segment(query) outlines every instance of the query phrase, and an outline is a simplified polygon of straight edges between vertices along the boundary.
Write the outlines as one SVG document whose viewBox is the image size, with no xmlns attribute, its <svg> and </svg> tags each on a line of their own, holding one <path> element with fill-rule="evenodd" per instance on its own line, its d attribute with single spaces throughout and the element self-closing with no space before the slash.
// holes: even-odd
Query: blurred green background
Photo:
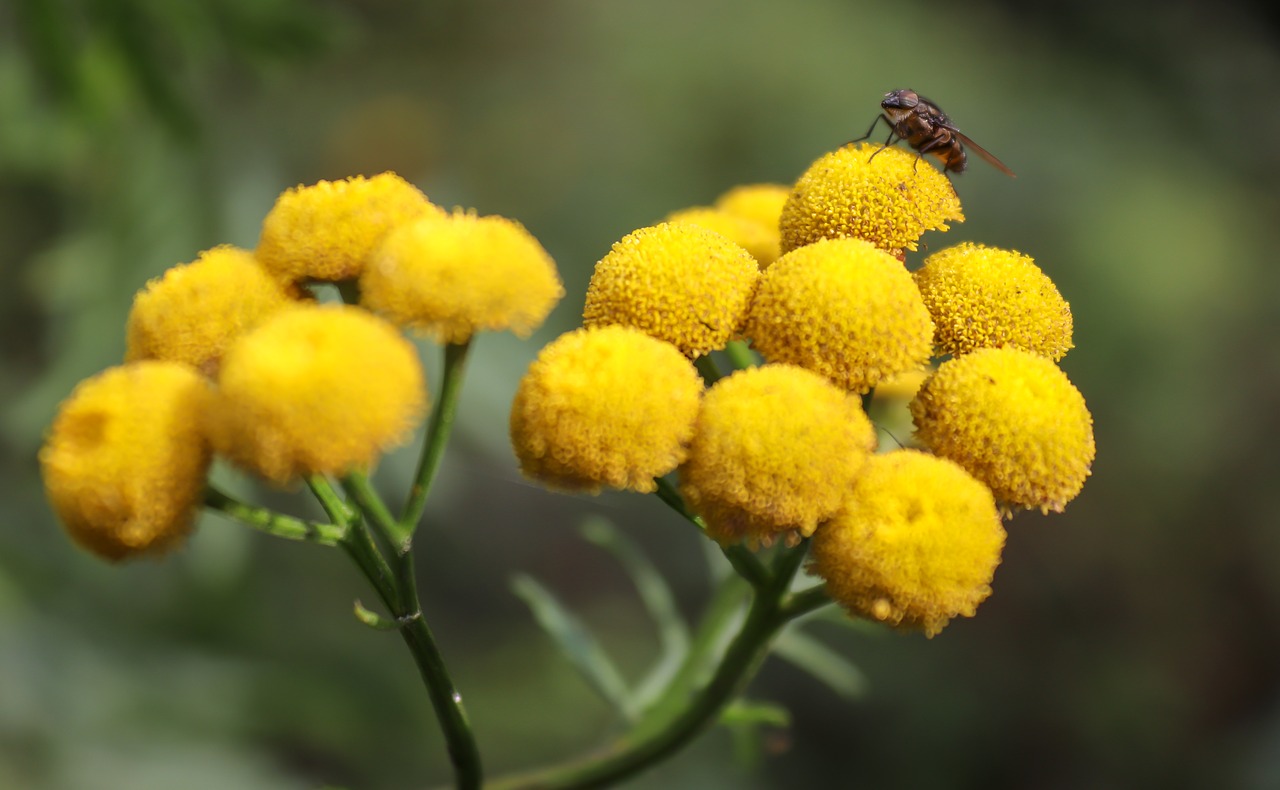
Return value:
<svg viewBox="0 0 1280 790">
<path fill-rule="evenodd" d="M 1034 255 L 1074 307 L 1077 347 L 1062 362 L 1096 417 L 1098 457 L 1092 478 L 1064 516 L 1017 516 L 991 600 L 936 638 L 818 624 L 812 630 L 861 667 L 867 691 L 850 702 L 782 661 L 770 660 L 749 693 L 790 708 L 793 727 L 768 733 L 762 757 L 741 761 L 723 728 L 628 787 L 1111 788 L 1280 788 L 1280 501 L 1270 486 L 1280 471 L 1279 103 L 1280 59 L 1274 22 L 1232 3 L 1050 4 L 1033 13 L 997 2 L 959 4 L 930 0 L 395 2 L 388 0 L 0 0 L 0 529 L 0 788 L 411 788 L 448 781 L 443 747 L 410 658 L 396 637 L 367 630 L 350 615 L 352 598 L 372 596 L 340 551 L 285 543 L 206 516 L 189 547 L 166 559 L 111 567 L 74 548 L 48 513 L 33 458 L 56 406 L 78 380 L 120 360 L 129 298 L 147 279 L 219 242 L 251 247 L 277 193 L 294 184 L 395 169 L 441 204 L 518 217 L 558 260 L 569 295 L 534 339 L 481 336 L 464 393 L 461 422 L 432 502 L 419 556 L 425 606 L 467 702 L 491 775 L 566 758 L 598 745 L 617 723 L 561 660 L 508 586 L 512 573 L 531 572 L 581 611 L 625 668 L 641 668 L 656 648 L 628 581 L 611 559 L 576 536 L 585 516 L 606 516 L 652 553 L 692 615 L 707 597 L 702 540 L 651 497 L 559 497 L 521 482 L 505 438 L 506 412 L 520 374 L 544 342 L 577 324 L 592 264 L 624 233 L 742 183 L 793 180 L 813 159 L 865 130 L 884 91 L 911 86 L 940 103 L 964 130 L 1018 171 L 1012 181 L 978 161 L 956 183 L 968 221 L 923 241 L 935 249 L 969 239 Z M 228 486 L 295 513 L 311 513 L 301 492 L 267 493 L 223 470 Z M 411 452 L 385 462 L 378 480 L 389 491 L 404 491 Z"/>
</svg>

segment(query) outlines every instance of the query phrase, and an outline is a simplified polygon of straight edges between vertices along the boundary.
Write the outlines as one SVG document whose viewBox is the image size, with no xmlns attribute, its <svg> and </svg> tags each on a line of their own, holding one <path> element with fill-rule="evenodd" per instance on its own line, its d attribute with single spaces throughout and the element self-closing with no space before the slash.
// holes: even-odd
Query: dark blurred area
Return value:
<svg viewBox="0 0 1280 790">
<path fill-rule="evenodd" d="M 770 734 L 761 759 L 743 761 L 723 728 L 627 787 L 1108 788 L 1280 788 L 1280 501 L 1269 485 L 1280 476 L 1280 145 L 1280 53 L 1275 12 L 1247 4 L 1063 4 L 795 1 L 597 3 L 244 0 L 0 0 L 0 513 L 0 788 L 411 788 L 448 782 L 445 751 L 411 660 L 396 637 L 367 630 L 350 615 L 353 598 L 373 596 L 340 551 L 282 542 L 206 516 L 188 547 L 165 559 L 111 567 L 74 548 L 47 511 L 34 461 L 44 428 L 77 381 L 119 361 L 130 298 L 148 279 L 220 242 L 251 247 L 277 193 L 295 184 L 395 169 L 439 203 L 519 218 L 557 259 L 569 296 L 532 340 L 487 334 L 477 342 L 457 431 L 419 539 L 424 604 L 467 702 L 490 775 L 561 760 L 599 746 L 618 723 L 561 659 L 508 586 L 514 572 L 532 573 L 582 613 L 624 669 L 640 671 L 656 652 L 653 634 L 624 572 L 576 532 L 585 517 L 602 514 L 650 551 L 692 617 L 708 597 L 703 541 L 653 498 L 556 496 L 521 481 L 506 439 L 506 414 L 519 377 L 542 344 L 577 324 L 592 264 L 624 233 L 746 182 L 791 182 L 814 158 L 863 132 L 885 90 L 910 86 L 938 102 L 964 131 L 1018 171 L 1013 182 L 979 162 L 955 181 L 968 221 L 923 239 L 933 250 L 969 239 L 1033 255 L 1074 307 L 1077 346 L 1061 363 L 1092 407 L 1099 451 L 1092 479 L 1063 516 L 1017 515 L 990 600 L 935 639 L 819 622 L 807 627 L 860 667 L 868 689 L 852 702 L 775 657 L 748 692 L 789 708 L 793 726 Z M 294 514 L 317 515 L 301 492 L 267 492 L 222 469 L 224 485 Z M 396 499 L 406 488 L 414 453 L 405 449 L 383 463 L 378 482 Z M 423 346 L 437 383 L 438 350 Z"/>
</svg>

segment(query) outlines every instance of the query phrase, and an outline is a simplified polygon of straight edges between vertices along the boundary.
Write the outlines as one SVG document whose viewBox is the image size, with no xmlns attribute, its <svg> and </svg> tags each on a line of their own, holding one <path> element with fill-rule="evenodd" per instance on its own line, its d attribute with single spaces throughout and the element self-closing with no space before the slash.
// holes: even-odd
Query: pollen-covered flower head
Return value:
<svg viewBox="0 0 1280 790">
<path fill-rule="evenodd" d="M 278 281 L 271 277 L 248 251 L 229 246 L 220 246 L 201 253 L 194 262 L 169 268 L 162 277 L 151 280 L 135 297 L 127 322 L 126 361 L 161 359 L 185 363 L 210 376 L 216 376 L 222 355 L 231 342 L 269 316 L 292 302 Z"/>
<path fill-rule="evenodd" d="M 650 492 L 656 488 L 654 478 L 670 473 L 686 456 L 703 384 L 691 362 L 675 347 L 629 327 L 607 326 L 570 331 L 544 348 L 521 381 L 513 403 L 510 421 L 511 440 L 524 474 L 558 489 L 597 491 L 604 486 Z"/>
<path fill-rule="evenodd" d="M 613 245 L 611 251 L 597 263 L 587 291 L 583 325 L 590 327 L 616 324 L 633 327 L 649 335 L 671 343 L 691 358 L 724 347 L 740 329 L 759 275 L 757 262 L 745 249 L 717 233 L 692 224 L 664 223 L 634 231 Z"/>
<path fill-rule="evenodd" d="M 913 275 L 937 328 L 935 342 L 942 353 L 958 356 L 981 348 L 1006 347 L 1021 348 L 1057 361 L 1072 347 L 1072 315 L 1069 306 L 1052 282 L 1029 257 L 1020 253 L 966 242 L 930 255 Z"/>
<path fill-rule="evenodd" d="M 714 206 L 722 211 L 755 221 L 765 226 L 777 231 L 782 210 L 791 192 L 791 186 L 768 183 L 737 185 L 719 196 L 714 202 Z"/>
<path fill-rule="evenodd" d="M 1078 494 L 1090 472 L 1095 453 L 1092 419 L 1081 394 L 1055 364 L 1042 356 L 1018 349 L 982 349 L 944 362 L 922 387 L 910 405 L 919 440 L 937 454 L 955 461 L 988 486 L 1003 505 L 1059 512 Z"/>
<path fill-rule="evenodd" d="M 449 215 L 430 215 L 404 224 L 387 234 L 360 279 L 361 303 L 399 325 L 415 329 L 446 343 L 463 343 L 479 330 L 510 330 L 525 338 L 538 327 L 565 293 L 553 261 L 538 241 L 520 223 L 501 217 L 457 212 Z"/>
<path fill-rule="evenodd" d="M 934 327 L 913 280 L 898 260 L 860 239 L 832 239 L 815 242 L 784 255 L 763 273 L 743 333 L 752 339 L 754 347 L 770 361 L 791 363 L 812 370 L 850 391 L 864 392 L 887 377 L 923 366 L 931 355 Z"/>
<path fill-rule="evenodd" d="M 903 250 L 915 250 L 920 237 L 927 230 L 948 230 L 948 221 L 964 221 L 959 199 L 945 175 L 926 163 L 918 161 L 917 154 L 898 148 L 865 143 L 845 146 L 820 158 L 800 177 L 782 212 L 780 221 L 783 253 L 825 238 L 855 237 L 870 241 L 881 249 L 896 255 Z"/>
<path fill-rule="evenodd" d="M 901 450 L 870 458 L 839 512 L 816 531 L 810 549 L 810 570 L 825 580 L 828 594 L 850 613 L 899 627 L 920 629 L 932 638 L 955 616 L 973 616 L 977 607 L 991 592 L 990 585 L 1004 545 L 1005 533 L 991 491 L 953 462 L 913 450 Z"/>
<path fill-rule="evenodd" d="M 704 396 L 687 462 L 680 469 L 680 489 L 691 508 L 705 519 L 709 535 L 721 543 L 771 544 L 778 536 L 789 540 L 810 535 L 820 522 L 832 516 L 875 446 L 875 433 L 856 396 L 851 396 L 815 373 L 790 365 L 771 364 L 739 371 L 715 383 Z"/>
<path fill-rule="evenodd" d="M 369 178 L 357 176 L 337 181 L 320 181 L 314 185 L 294 187 L 281 194 L 264 221 L 256 254 L 260 262 L 277 277 L 289 283 L 308 280 L 341 281 L 358 277 L 377 246 L 392 228 L 426 214 L 441 214 L 442 210 L 430 203 L 418 189 L 393 173 L 388 172 Z"/>
<path fill-rule="evenodd" d="M 219 378 L 219 395 L 211 426 L 215 449 L 230 460 L 279 485 L 310 474 L 341 474 L 372 465 L 381 453 L 405 440 L 422 418 L 426 405 L 425 382 L 416 348 L 390 324 L 360 308 L 342 305 L 294 307 L 278 314 L 233 344 L 225 356 Z"/>
<path fill-rule="evenodd" d="M 771 264 L 779 255 L 780 236 L 776 226 L 770 227 L 753 220 L 714 207 L 698 206 L 675 211 L 667 216 L 666 222 L 693 224 L 716 232 L 746 249 L 756 260 L 761 270 Z"/>
<path fill-rule="evenodd" d="M 60 408 L 39 454 L 45 489 L 52 508 L 77 544 L 110 561 L 163 552 L 179 544 L 189 532 L 202 497 L 211 456 L 204 422 L 213 396 L 207 381 L 191 367 L 176 362 L 147 360 L 113 368 L 80 383 Z"/>
</svg>

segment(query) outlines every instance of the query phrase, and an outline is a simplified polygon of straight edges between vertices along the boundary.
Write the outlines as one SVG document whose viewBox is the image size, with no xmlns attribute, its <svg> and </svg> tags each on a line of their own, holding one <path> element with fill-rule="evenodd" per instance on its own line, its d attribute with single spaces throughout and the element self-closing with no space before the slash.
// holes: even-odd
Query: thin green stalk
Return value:
<svg viewBox="0 0 1280 790">
<path fill-rule="evenodd" d="M 729 341 L 724 351 L 735 367 L 740 370 L 756 366 L 760 363 L 754 353 L 745 342 L 739 340 Z"/>
<path fill-rule="evenodd" d="M 737 573 L 756 587 L 760 587 L 768 583 L 770 574 L 751 551 L 739 543 L 728 546 L 721 546 L 721 550 Z M 664 478 L 655 478 L 657 496 L 666 504 L 687 520 L 699 527 L 702 531 L 706 532 L 706 526 L 702 519 L 690 511 L 679 492 L 674 485 Z"/>
<path fill-rule="evenodd" d="M 336 524 L 349 525 L 358 520 L 358 515 L 339 495 L 327 478 L 320 475 L 312 475 L 306 478 L 308 486 L 325 511 Z"/>
<path fill-rule="evenodd" d="M 433 480 L 442 459 L 456 413 L 465 372 L 466 363 L 471 344 L 470 339 L 461 343 L 445 345 L 444 354 L 444 369 L 440 397 L 431 417 L 414 481 L 399 522 L 400 531 L 405 534 L 412 534 L 422 516 Z"/>
<path fill-rule="evenodd" d="M 426 687 L 435 714 L 446 740 L 447 750 L 454 768 L 456 786 L 461 790 L 472 790 L 481 786 L 482 774 L 480 753 L 459 692 L 453 682 L 435 639 L 423 616 L 418 595 L 411 534 L 400 533 L 400 527 L 364 473 L 352 473 L 343 478 L 343 487 L 363 513 L 375 532 L 384 536 L 394 546 L 394 563 L 388 572 L 395 600 L 384 600 L 401 626 L 400 632 L 414 659 Z"/>
<path fill-rule="evenodd" d="M 497 790 L 562 790 L 603 787 L 630 776 L 664 759 L 690 742 L 694 736 L 715 722 L 724 707 L 740 693 L 768 653 L 773 639 L 790 617 L 779 605 L 791 581 L 791 575 L 785 573 L 774 578 L 767 589 L 757 591 L 739 631 L 730 643 L 710 680 L 691 696 L 678 695 L 684 699 L 669 719 L 637 728 L 604 753 L 593 758 L 500 781 L 491 786 Z M 785 567 L 793 573 L 798 564 L 784 563 Z M 667 714 L 668 706 L 661 706 L 659 715 Z"/>
<path fill-rule="evenodd" d="M 823 607 L 833 603 L 826 589 L 824 584 L 819 584 L 805 590 L 794 593 L 784 600 L 783 608 L 791 620 Z"/>
<path fill-rule="evenodd" d="M 336 524 L 307 521 L 282 514 L 264 507 L 251 505 L 237 499 L 211 485 L 205 492 L 205 506 L 218 511 L 239 522 L 269 534 L 286 539 L 303 541 L 328 546 L 339 546 L 346 535 L 346 527 Z"/>
</svg>

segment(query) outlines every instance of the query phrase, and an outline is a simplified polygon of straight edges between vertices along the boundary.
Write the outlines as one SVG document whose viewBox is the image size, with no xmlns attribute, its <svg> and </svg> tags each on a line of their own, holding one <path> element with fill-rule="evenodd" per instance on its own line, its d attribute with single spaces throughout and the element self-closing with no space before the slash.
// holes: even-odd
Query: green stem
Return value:
<svg viewBox="0 0 1280 790">
<path fill-rule="evenodd" d="M 342 479 L 343 487 L 363 513 L 375 532 L 394 547 L 394 565 L 387 570 L 394 596 L 391 601 L 384 595 L 384 602 L 401 625 L 400 632 L 414 659 L 425 685 L 436 716 L 446 740 L 447 749 L 454 768 L 456 785 L 461 790 L 472 790 L 481 786 L 482 772 L 479 750 L 459 692 L 452 680 L 435 639 L 422 613 L 418 595 L 411 533 L 404 533 L 364 473 L 352 472 Z M 379 552 L 378 559 L 383 564 L 374 570 L 380 574 L 387 565 Z M 372 575 L 369 579 L 379 586 Z M 367 539 L 369 532 L 361 530 Z M 375 549 L 370 541 L 367 548 Z"/>
<path fill-rule="evenodd" d="M 783 609 L 787 612 L 789 619 L 794 619 L 827 605 L 833 603 L 823 583 L 818 585 L 790 595 L 783 603 Z"/>
<path fill-rule="evenodd" d="M 727 546 L 720 545 L 721 551 L 737 573 L 757 588 L 767 584 L 770 576 L 769 572 L 750 550 L 739 543 Z M 700 517 L 690 511 L 676 487 L 664 478 L 655 478 L 657 496 L 666 504 L 705 533 L 707 525 Z"/>
<path fill-rule="evenodd" d="M 339 546 L 346 533 L 346 527 L 336 524 L 307 521 L 282 514 L 264 507 L 247 504 L 210 485 L 205 494 L 204 506 L 221 512 L 228 517 L 261 531 L 278 537 L 329 546 Z"/>
<path fill-rule="evenodd" d="M 739 631 L 730 643 L 710 680 L 695 693 L 676 706 L 662 705 L 656 708 L 657 716 L 670 716 L 652 724 L 644 723 L 600 756 L 590 759 L 496 782 L 492 788 L 507 790 L 561 790 L 602 787 L 633 775 L 677 751 L 715 721 L 724 707 L 740 693 L 768 653 L 772 640 L 792 615 L 780 606 L 799 563 L 791 558 L 779 563 L 779 571 L 766 588 L 757 591 Z"/>
<path fill-rule="evenodd" d="M 320 475 L 312 475 L 306 478 L 308 486 L 325 511 L 334 522 L 346 526 L 358 521 L 358 515 L 339 495 L 327 478 Z"/>
<path fill-rule="evenodd" d="M 754 353 L 749 347 L 748 344 L 740 340 L 729 341 L 724 351 L 735 367 L 740 370 L 756 366 L 760 363 Z"/>
<path fill-rule="evenodd" d="M 399 522 L 401 533 L 412 534 L 422 516 L 433 480 L 442 459 L 456 413 L 471 340 L 447 345 L 444 350 L 444 368 L 440 399 L 432 414 L 415 478 Z"/>
</svg>

